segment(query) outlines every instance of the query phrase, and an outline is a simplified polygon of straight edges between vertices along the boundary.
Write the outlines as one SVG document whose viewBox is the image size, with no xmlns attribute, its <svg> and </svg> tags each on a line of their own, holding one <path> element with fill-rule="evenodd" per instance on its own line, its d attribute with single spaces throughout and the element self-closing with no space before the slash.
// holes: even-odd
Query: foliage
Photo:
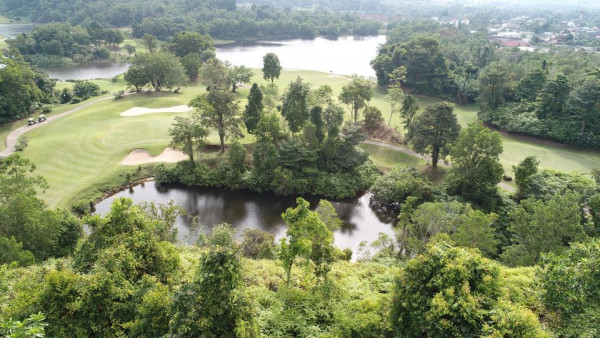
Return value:
<svg viewBox="0 0 600 338">
<path fill-rule="evenodd" d="M 578 201 L 580 196 L 570 191 L 562 195 L 556 195 L 545 203 L 539 200 L 531 198 L 522 201 L 518 207 L 509 213 L 511 222 L 508 229 L 511 234 L 512 243 L 502 255 L 503 260 L 511 265 L 534 265 L 540 260 L 543 253 L 553 252 L 558 253 L 562 252 L 568 244 L 584 238 L 583 225 L 582 227 Z"/>
<path fill-rule="evenodd" d="M 128 84 L 133 86 L 138 90 L 146 84 L 150 84 L 157 92 L 164 88 L 170 89 L 185 82 L 186 76 L 186 72 L 179 59 L 174 55 L 165 51 L 158 51 L 153 53 L 142 53 L 136 54 L 131 63 L 131 66 L 125 74 L 124 77 Z"/>
<path fill-rule="evenodd" d="M 81 81 L 76 81 L 73 87 L 72 92 L 74 96 L 79 98 L 83 100 L 87 99 L 91 97 L 98 96 L 100 95 L 100 89 L 99 85 L 87 80 L 79 80 Z"/>
<path fill-rule="evenodd" d="M 22 136 L 17 139 L 17 143 L 15 145 L 15 150 L 20 152 L 24 150 L 28 145 L 28 138 L 23 136 Z"/>
<path fill-rule="evenodd" d="M 424 112 L 415 119 L 410 125 L 408 131 L 407 138 L 415 151 L 422 154 L 429 153 L 431 154 L 433 168 L 437 168 L 437 163 L 440 156 L 445 157 L 449 152 L 449 146 L 455 141 L 459 134 L 460 128 L 456 116 L 453 111 L 453 107 L 447 103 L 442 103 L 433 105 L 427 106 Z"/>
<path fill-rule="evenodd" d="M 472 203 L 491 210 L 497 202 L 498 194 L 496 185 L 500 182 L 504 171 L 499 161 L 499 155 L 503 152 L 502 141 L 499 133 L 490 130 L 477 121 L 461 131 L 450 151 L 453 165 L 449 172 L 448 185 L 449 192 L 459 194 Z"/>
<path fill-rule="evenodd" d="M 375 128 L 380 126 L 383 122 L 383 117 L 381 112 L 378 108 L 370 106 L 366 108 L 365 109 L 363 113 L 365 126 L 372 128 Z"/>
<path fill-rule="evenodd" d="M 592 337 L 597 335 L 600 329 L 598 322 L 600 310 L 600 298 L 598 293 L 600 277 L 598 267 L 600 248 L 600 243 L 596 238 L 582 243 L 573 244 L 570 249 L 559 255 L 551 254 L 543 258 L 539 272 L 541 287 L 543 291 L 542 300 L 544 304 L 551 312 L 551 316 L 555 318 L 550 324 L 557 334 L 564 337 Z"/>
<path fill-rule="evenodd" d="M 304 122 L 308 120 L 309 116 L 308 104 L 308 100 L 310 92 L 310 84 L 303 82 L 302 78 L 298 77 L 294 82 L 291 82 L 285 95 L 281 111 L 281 113 L 288 123 L 289 128 L 292 133 L 298 133 L 304 125 Z"/>
<path fill-rule="evenodd" d="M 29 251 L 23 249 L 21 243 L 12 238 L 0 237 L 0 265 L 5 264 L 10 264 L 14 263 L 19 266 L 26 266 L 34 263 L 35 259 L 34 255 Z"/>
<path fill-rule="evenodd" d="M 246 257 L 254 259 L 271 259 L 275 258 L 274 253 L 275 248 L 274 239 L 274 235 L 268 232 L 258 229 L 244 229 L 240 246 L 242 254 Z"/>
<path fill-rule="evenodd" d="M 169 135 L 171 136 L 171 145 L 175 147 L 181 147 L 184 153 L 189 156 L 192 166 L 195 166 L 194 156 L 204 144 L 205 139 L 208 135 L 207 130 L 203 127 L 200 114 L 198 112 L 194 112 L 186 116 L 176 116 L 172 127 L 169 131 Z"/>
<path fill-rule="evenodd" d="M 408 262 L 397 280 L 392 307 L 391 320 L 396 336 L 424 336 L 469 337 L 492 335 L 502 332 L 510 336 L 533 337 L 543 335 L 538 322 L 532 319 L 531 312 L 523 311 L 513 311 L 516 307 L 504 300 L 499 300 L 501 295 L 500 278 L 500 269 L 498 265 L 480 256 L 477 251 L 451 247 L 442 241 L 428 246 L 425 253 Z"/>
<path fill-rule="evenodd" d="M 249 133 L 253 134 L 261 118 L 264 107 L 262 102 L 263 100 L 263 95 L 260 89 L 255 82 L 252 86 L 248 95 L 248 103 L 245 107 L 244 114 L 244 123 Z"/>
<path fill-rule="evenodd" d="M 38 313 L 30 316 L 22 321 L 17 321 L 9 320 L 5 322 L 0 322 L 0 335 L 7 338 L 36 338 L 45 337 L 45 328 L 48 324 L 44 322 L 45 318 L 42 313 Z"/>
<path fill-rule="evenodd" d="M 0 237 L 10 238 L 8 245 L 16 249 L 15 245 L 22 246 L 23 250 L 31 253 L 39 260 L 66 255 L 72 252 L 82 232 L 82 224 L 66 211 L 58 210 L 54 211 L 47 209 L 45 203 L 35 195 L 39 192 L 43 192 L 47 188 L 47 183 L 42 177 L 30 175 L 36 167 L 29 161 L 14 154 L 0 161 L 0 223 Z"/>
<path fill-rule="evenodd" d="M 320 219 L 326 226 L 330 231 L 334 231 L 339 229 L 343 224 L 342 220 L 338 216 L 336 211 L 333 205 L 329 201 L 325 200 L 320 200 L 318 205 L 315 210 L 318 214 Z"/>
<path fill-rule="evenodd" d="M 274 79 L 278 79 L 280 75 L 282 67 L 280 63 L 279 59 L 276 54 L 272 53 L 267 53 L 263 58 L 263 66 L 262 70 L 263 74 L 263 78 L 266 80 L 271 80 L 272 83 Z"/>
<path fill-rule="evenodd" d="M 385 175 L 378 178 L 370 189 L 373 194 L 373 198 L 380 206 L 393 210 L 398 210 L 401 204 L 404 203 L 408 196 L 414 196 L 417 204 L 433 200 L 433 187 L 430 181 L 413 170 L 406 167 L 402 167 L 394 170 Z"/>
<path fill-rule="evenodd" d="M 339 101 L 349 106 L 354 118 L 354 122 L 358 122 L 358 116 L 359 110 L 366 107 L 373 96 L 373 85 L 370 80 L 355 74 L 351 76 L 349 83 L 342 87 L 342 90 L 339 96 Z"/>
<path fill-rule="evenodd" d="M 238 117 L 238 103 L 232 94 L 226 91 L 216 89 L 197 97 L 189 103 L 190 106 L 196 108 L 200 115 L 203 125 L 207 128 L 218 132 L 220 141 L 221 151 L 225 152 L 225 139 L 230 138 L 238 138 L 243 136 L 241 129 L 241 121 Z"/>
</svg>

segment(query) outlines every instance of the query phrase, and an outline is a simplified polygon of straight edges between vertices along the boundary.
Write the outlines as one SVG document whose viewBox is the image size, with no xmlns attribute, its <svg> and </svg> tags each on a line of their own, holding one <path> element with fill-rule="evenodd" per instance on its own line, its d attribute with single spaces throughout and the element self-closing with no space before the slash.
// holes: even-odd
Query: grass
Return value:
<svg viewBox="0 0 600 338">
<path fill-rule="evenodd" d="M 119 163 L 132 149 L 145 148 L 153 155 L 160 154 L 169 143 L 168 131 L 176 113 L 152 114 L 133 117 L 121 117 L 120 113 L 132 107 L 158 108 L 186 104 L 193 98 L 204 91 L 204 86 L 199 83 L 183 88 L 180 94 L 168 93 L 136 94 L 117 101 L 104 101 L 27 133 L 29 145 L 22 154 L 37 164 L 37 172 L 48 180 L 50 187 L 43 197 L 51 207 L 66 207 L 82 198 L 93 198 L 103 191 L 123 184 L 128 173 L 136 177 L 147 172 L 148 166 L 143 166 L 139 172 L 137 166 L 124 166 Z M 537 155 L 543 167 L 550 167 L 565 171 L 587 171 L 600 165 L 600 153 L 574 150 L 567 147 L 550 143 L 504 135 L 505 153 L 500 157 L 507 170 L 528 155 Z M 426 162 L 384 147 L 370 145 L 361 145 L 371 155 L 375 163 L 384 171 L 403 165 L 414 167 L 428 175 Z M 282 94 L 290 82 L 300 76 L 315 89 L 324 84 L 331 85 L 336 96 L 347 82 L 347 78 L 314 71 L 284 71 L 276 82 Z M 477 119 L 477 105 L 459 106 L 455 107 L 460 124 L 464 125 Z M 384 100 L 385 92 L 378 88 L 371 104 L 381 109 L 386 120 L 390 105 Z M 121 77 L 117 82 L 106 80 L 93 80 L 104 90 L 112 92 L 126 89 Z M 4 136 L 10 131 L 23 123 L 17 122 L 9 125 L 0 126 L 0 136 Z M 237 96 L 243 108 L 249 88 L 245 87 L 238 90 Z M 418 97 L 421 107 L 441 100 L 428 97 Z M 402 132 L 402 121 L 398 115 L 393 115 L 392 126 Z M 263 85 L 267 83 L 261 76 L 260 70 L 255 70 L 253 81 Z M 53 108 L 53 115 L 72 108 L 76 105 L 65 105 Z M 72 83 L 60 82 L 56 88 L 72 87 Z M 435 180 L 441 178 L 442 172 L 428 173 Z M 218 141 L 217 136 L 213 134 L 207 140 L 215 145 Z M 248 144 L 253 142 L 253 138 L 247 135 L 241 142 Z M 347 110 L 345 118 L 350 120 L 351 116 Z M 215 154 L 207 154 L 211 159 Z"/>
</svg>

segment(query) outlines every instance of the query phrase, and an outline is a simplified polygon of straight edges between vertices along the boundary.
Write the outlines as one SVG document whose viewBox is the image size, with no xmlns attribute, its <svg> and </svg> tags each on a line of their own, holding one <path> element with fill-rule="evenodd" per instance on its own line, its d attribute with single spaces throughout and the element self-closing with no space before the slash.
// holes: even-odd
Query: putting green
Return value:
<svg viewBox="0 0 600 338">
<path fill-rule="evenodd" d="M 118 114 L 134 107 L 161 108 L 188 104 L 191 99 L 204 91 L 204 86 L 200 84 L 182 88 L 181 93 L 145 93 L 129 96 L 117 101 L 104 101 L 48 124 L 26 134 L 30 144 L 22 154 L 37 164 L 37 174 L 45 176 L 51 186 L 43 196 L 50 206 L 65 207 L 83 197 L 89 198 L 91 190 L 95 193 L 123 183 L 123 175 L 137 170 L 136 166 L 122 166 L 121 161 L 134 149 L 147 149 L 152 156 L 159 155 L 169 144 L 168 131 L 177 113 L 161 113 L 124 117 Z M 523 139 L 512 136 L 503 136 L 505 151 L 501 158 L 508 172 L 510 167 L 529 155 L 538 155 L 542 166 L 561 170 L 586 172 L 600 165 L 600 152 L 573 150 L 561 145 Z M 282 95 L 289 83 L 299 76 L 316 88 L 324 84 L 331 85 L 336 96 L 347 82 L 348 78 L 312 71 L 284 71 L 276 82 Z M 386 170 L 402 165 L 423 167 L 422 161 L 383 147 L 364 145 L 365 150 L 371 153 L 376 163 Z M 459 121 L 463 125 L 476 120 L 477 105 L 461 106 L 456 108 Z M 384 99 L 385 91 L 378 88 L 371 104 L 381 109 L 386 122 L 389 116 L 389 104 Z M 116 82 L 105 80 L 93 80 L 105 89 L 113 92 L 125 89 L 125 83 L 120 79 Z M 238 89 L 237 97 L 240 101 L 240 108 L 243 108 L 248 91 L 247 87 Z M 431 97 L 419 97 L 421 106 L 442 101 Z M 392 126 L 403 132 L 400 116 L 396 114 L 392 120 Z M 256 75 L 253 80 L 261 85 L 267 83 L 261 76 L 260 70 L 254 70 Z M 55 108 L 52 114 L 70 109 L 75 105 L 66 105 Z M 213 133 L 209 138 L 210 143 L 217 144 L 219 139 Z M 0 127 L 0 135 L 8 133 L 12 127 Z M 248 135 L 241 142 L 254 143 L 253 137 Z M 223 155 L 207 154 L 204 158 L 215 158 Z M 72 86 L 72 83 L 60 83 L 58 87 Z M 351 114 L 347 112 L 345 118 L 350 120 Z"/>
</svg>

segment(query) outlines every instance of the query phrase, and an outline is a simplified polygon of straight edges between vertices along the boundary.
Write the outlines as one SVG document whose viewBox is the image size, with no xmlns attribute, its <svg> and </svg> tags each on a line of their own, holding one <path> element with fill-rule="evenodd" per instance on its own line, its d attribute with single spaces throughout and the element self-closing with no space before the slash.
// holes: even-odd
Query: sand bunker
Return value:
<svg viewBox="0 0 600 338">
<path fill-rule="evenodd" d="M 120 114 L 122 116 L 136 116 L 148 114 L 159 113 L 178 113 L 187 112 L 194 109 L 186 105 L 182 105 L 178 106 L 163 108 L 152 108 L 134 107 Z"/>
<path fill-rule="evenodd" d="M 174 163 L 188 159 L 187 155 L 180 151 L 169 147 L 168 147 L 159 155 L 154 157 L 149 154 L 147 150 L 143 149 L 136 149 L 129 153 L 125 159 L 120 163 L 123 165 L 138 165 L 142 164 L 159 162 Z"/>
</svg>

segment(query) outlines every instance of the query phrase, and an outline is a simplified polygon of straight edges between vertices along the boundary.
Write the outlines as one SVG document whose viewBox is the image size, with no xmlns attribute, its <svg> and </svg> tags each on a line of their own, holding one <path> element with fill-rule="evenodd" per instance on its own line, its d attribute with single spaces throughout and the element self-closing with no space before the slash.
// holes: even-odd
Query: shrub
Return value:
<svg viewBox="0 0 600 338">
<path fill-rule="evenodd" d="M 26 137 L 20 137 L 17 141 L 15 148 L 16 151 L 23 151 L 28 145 L 28 138 Z"/>
<path fill-rule="evenodd" d="M 371 107 L 367 107 L 364 111 L 365 125 L 370 128 L 378 127 L 383 121 L 382 113 L 381 112 L 378 108 L 370 106 Z"/>
<path fill-rule="evenodd" d="M 371 188 L 373 195 L 373 200 L 385 209 L 389 209 L 393 211 L 397 211 L 400 205 L 405 201 L 408 196 L 413 196 L 417 198 L 417 204 L 433 200 L 433 187 L 430 181 L 420 175 L 414 170 L 404 167 L 392 171 L 386 175 L 379 177 Z"/>
<path fill-rule="evenodd" d="M 81 81 L 76 81 L 73 89 L 73 95 L 79 98 L 84 99 L 91 97 L 100 95 L 101 91 L 99 85 L 87 80 Z"/>
</svg>

